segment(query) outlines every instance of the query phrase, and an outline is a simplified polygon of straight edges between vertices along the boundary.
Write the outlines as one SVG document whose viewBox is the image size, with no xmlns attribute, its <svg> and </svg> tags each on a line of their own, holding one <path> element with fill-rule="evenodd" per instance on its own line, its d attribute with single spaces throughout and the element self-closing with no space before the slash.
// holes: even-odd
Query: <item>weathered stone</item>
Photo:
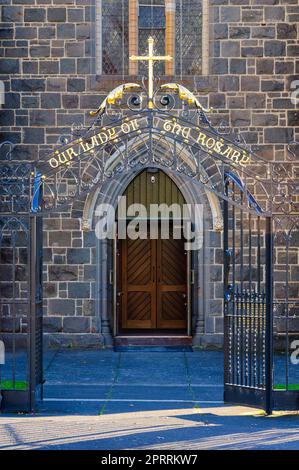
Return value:
<svg viewBox="0 0 299 470">
<path fill-rule="evenodd" d="M 30 55 L 33 57 L 49 57 L 50 55 L 50 47 L 45 45 L 35 45 L 30 47 Z"/>
<path fill-rule="evenodd" d="M 46 9 L 44 8 L 25 8 L 24 11 L 24 21 L 27 22 L 43 22 L 45 21 L 46 13 Z"/>
<path fill-rule="evenodd" d="M 70 39 L 75 38 L 75 24 L 69 23 L 65 23 L 67 24 L 58 24 L 57 27 L 57 38 L 62 39 Z"/>
<path fill-rule="evenodd" d="M 45 80 L 43 79 L 34 79 L 29 78 L 27 79 L 12 79 L 11 84 L 13 92 L 14 91 L 24 91 L 22 92 L 28 91 L 32 92 L 40 91 L 44 91 L 45 89 Z"/>
<path fill-rule="evenodd" d="M 273 114 L 264 114 L 261 113 L 257 114 L 253 114 L 252 117 L 252 122 L 253 126 L 265 127 L 266 126 L 274 126 L 278 124 L 278 116 Z"/>
<path fill-rule="evenodd" d="M 224 23 L 222 24 L 215 24 L 214 27 L 214 38 L 215 40 L 220 39 L 226 39 L 228 36 L 228 25 Z"/>
<path fill-rule="evenodd" d="M 244 91 L 259 91 L 260 83 L 259 77 L 253 76 L 243 76 L 245 77 L 241 77 L 241 90 Z"/>
<path fill-rule="evenodd" d="M 265 20 L 270 22 L 273 21 L 284 21 L 285 17 L 285 11 L 284 7 L 280 7 L 274 6 L 268 7 L 266 6 L 264 12 L 265 10 Z"/>
<path fill-rule="evenodd" d="M 275 38 L 275 27 L 268 27 L 270 26 L 264 27 L 256 27 L 252 28 L 252 37 L 255 38 Z"/>
<path fill-rule="evenodd" d="M 246 72 L 246 61 L 245 59 L 241 59 L 233 58 L 230 60 L 229 73 L 234 74 L 245 74 Z"/>
<path fill-rule="evenodd" d="M 229 32 L 229 37 L 232 39 L 245 39 L 250 37 L 250 29 L 249 27 L 233 26 L 235 27 L 230 27 Z"/>
<path fill-rule="evenodd" d="M 69 298 L 90 298 L 90 283 L 88 282 L 69 282 L 68 285 L 68 292 Z"/>
<path fill-rule="evenodd" d="M 38 73 L 38 63 L 37 59 L 36 61 L 31 60 L 29 61 L 23 61 L 23 65 L 22 63 L 23 69 L 23 73 L 26 74 L 33 74 L 37 75 Z"/>
<path fill-rule="evenodd" d="M 62 331 L 62 317 L 47 316 L 43 318 L 43 327 L 44 333 L 57 333 Z"/>
<path fill-rule="evenodd" d="M 211 60 L 211 73 L 214 74 L 218 75 L 219 74 L 224 74 L 228 73 L 228 61 L 227 59 L 219 58 L 215 58 Z"/>
<path fill-rule="evenodd" d="M 24 133 L 24 137 L 23 142 L 29 144 L 33 143 L 34 144 L 40 144 L 44 143 L 44 136 L 45 132 L 44 128 L 34 128 L 32 127 L 26 128 L 27 127 L 23 128 Z"/>
<path fill-rule="evenodd" d="M 58 316 L 74 315 L 75 313 L 75 301 L 71 299 L 49 299 L 48 302 L 48 315 L 60 315 Z"/>
<path fill-rule="evenodd" d="M 57 61 L 51 61 L 44 60 L 40 62 L 40 73 L 43 74 L 47 75 L 50 74 L 58 74 L 59 70 L 59 62 Z"/>
<path fill-rule="evenodd" d="M 49 246 L 58 247 L 66 247 L 71 246 L 71 234 L 70 232 L 62 231 L 53 231 L 49 233 Z"/>
<path fill-rule="evenodd" d="M 30 110 L 30 125 L 33 126 L 44 126 L 55 125 L 55 112 L 51 110 L 50 111 L 46 110 L 37 109 L 35 110 Z"/>
<path fill-rule="evenodd" d="M 286 128 L 274 127 L 272 128 L 266 128 L 264 131 L 264 138 L 266 143 L 286 143 L 290 142 L 293 138 L 293 130 L 290 128 Z"/>
<path fill-rule="evenodd" d="M 231 122 L 232 126 L 237 127 L 245 127 L 250 126 L 250 121 L 251 123 L 250 116 L 250 112 L 247 110 L 232 110 L 231 115 Z"/>
<path fill-rule="evenodd" d="M 286 46 L 285 42 L 281 41 L 265 41 L 264 49 L 265 51 L 265 56 L 284 56 L 286 53 Z"/>
<path fill-rule="evenodd" d="M 21 6 L 20 6 L 3 5 L 1 8 L 2 12 L 1 21 L 4 22 L 18 23 L 18 22 L 22 23 L 23 21 L 23 10 Z"/>
<path fill-rule="evenodd" d="M 0 59 L 0 73 L 3 74 L 11 74 L 20 73 L 20 61 L 17 59 Z"/>
<path fill-rule="evenodd" d="M 274 60 L 272 59 L 257 59 L 257 63 L 256 68 L 257 74 L 263 74 L 268 75 L 273 74 L 274 66 Z"/>
<path fill-rule="evenodd" d="M 76 78 L 68 78 L 67 83 L 67 91 L 72 92 L 80 92 L 85 91 L 85 81 L 84 79 Z"/>
<path fill-rule="evenodd" d="M 50 265 L 49 268 L 49 280 L 52 281 L 73 281 L 78 279 L 78 267 L 76 266 L 63 265 L 59 264 L 60 265 Z"/>
<path fill-rule="evenodd" d="M 55 27 L 53 26 L 44 26 L 38 29 L 38 35 L 39 39 L 50 39 L 55 38 Z"/>
<path fill-rule="evenodd" d="M 84 39 L 89 39 L 91 36 L 91 28 L 90 24 L 78 24 L 76 30 L 76 38 L 79 40 Z"/>
<path fill-rule="evenodd" d="M 70 318 L 64 318 L 63 321 L 63 330 L 64 332 L 73 333 L 81 333 L 85 332 L 86 333 L 90 332 L 90 319 L 87 317 L 74 317 Z"/>
<path fill-rule="evenodd" d="M 246 97 L 246 107 L 249 109 L 263 109 L 265 108 L 266 98 L 264 94 L 254 93 L 248 93 L 248 94 Z"/>
<path fill-rule="evenodd" d="M 67 262 L 70 264 L 79 264 L 90 263 L 90 249 L 86 248 L 77 249 L 69 248 L 67 251 Z"/>
<path fill-rule="evenodd" d="M 238 91 L 239 89 L 239 77 L 237 76 L 225 76 L 219 78 L 219 89 L 222 91 Z M 224 98 L 224 102 L 225 104 L 225 100 Z"/>
<path fill-rule="evenodd" d="M 58 93 L 43 93 L 41 96 L 41 107 L 44 108 L 51 109 L 56 108 L 60 108 L 61 106 L 61 95 Z"/>
<path fill-rule="evenodd" d="M 274 80 L 262 80 L 261 83 L 261 90 L 264 91 L 283 91 L 284 89 L 284 81 L 280 80 L 276 80 L 272 79 Z"/>
<path fill-rule="evenodd" d="M 79 99 L 78 95 L 73 94 L 69 94 L 67 95 L 63 95 L 62 98 L 62 102 L 63 108 L 68 109 L 78 108 L 79 103 Z"/>
<path fill-rule="evenodd" d="M 222 41 L 221 46 L 221 53 L 222 57 L 239 57 L 240 55 L 240 42 L 238 41 Z"/>
<path fill-rule="evenodd" d="M 287 51 L 287 55 L 291 57 L 294 56 L 296 57 L 299 56 L 299 45 L 288 45 Z"/>
<path fill-rule="evenodd" d="M 288 126 L 299 126 L 299 111 L 295 110 L 297 111 L 289 111 L 287 112 L 288 122 Z"/>
<path fill-rule="evenodd" d="M 47 11 L 47 17 L 49 22 L 56 22 L 54 23 L 61 22 L 65 22 L 66 20 L 66 8 L 55 8 L 49 7 Z"/>
<path fill-rule="evenodd" d="M 247 23 L 257 23 L 262 22 L 263 18 L 263 10 L 261 9 L 243 9 L 242 12 L 242 22 Z"/>
<path fill-rule="evenodd" d="M 278 74 L 282 74 L 284 75 L 289 74 L 293 74 L 294 72 L 294 62 L 286 62 L 288 61 L 282 62 L 276 61 L 275 64 L 275 73 Z"/>
<path fill-rule="evenodd" d="M 68 58 L 64 58 L 60 60 L 60 73 L 63 74 L 74 74 L 76 70 L 76 60 L 74 59 Z"/>
<path fill-rule="evenodd" d="M 279 23 L 277 26 L 277 38 L 280 39 L 296 39 L 297 37 L 297 25 L 295 24 L 283 23 Z"/>
<path fill-rule="evenodd" d="M 66 56 L 69 57 L 76 57 L 76 58 L 84 55 L 84 46 L 83 42 L 72 42 L 66 44 Z"/>
<path fill-rule="evenodd" d="M 261 47 L 247 46 L 249 47 L 241 47 L 241 53 L 242 57 L 262 57 L 263 55 L 263 48 Z"/>
<path fill-rule="evenodd" d="M 14 113 L 13 110 L 0 110 L 0 125 L 3 126 L 13 126 L 15 121 L 14 117 Z"/>
<path fill-rule="evenodd" d="M 239 22 L 240 20 L 240 8 L 236 6 L 225 6 L 221 7 L 221 22 L 226 23 Z"/>
</svg>

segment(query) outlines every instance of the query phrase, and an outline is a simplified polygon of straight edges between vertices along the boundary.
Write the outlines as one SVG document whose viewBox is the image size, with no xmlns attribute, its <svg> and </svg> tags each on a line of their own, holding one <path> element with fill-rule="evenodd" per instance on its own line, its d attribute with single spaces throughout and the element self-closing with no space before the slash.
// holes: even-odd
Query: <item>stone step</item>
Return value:
<svg viewBox="0 0 299 470">
<path fill-rule="evenodd" d="M 184 350 L 188 351 L 192 350 L 192 337 L 184 336 L 119 336 L 114 339 L 114 348 L 116 351 L 135 350 L 164 351 L 184 351 Z"/>
</svg>

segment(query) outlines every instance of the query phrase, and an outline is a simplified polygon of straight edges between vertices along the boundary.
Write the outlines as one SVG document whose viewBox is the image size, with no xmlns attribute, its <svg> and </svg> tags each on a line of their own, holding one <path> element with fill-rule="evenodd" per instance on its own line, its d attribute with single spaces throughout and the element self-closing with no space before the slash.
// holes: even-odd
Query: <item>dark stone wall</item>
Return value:
<svg viewBox="0 0 299 470">
<path fill-rule="evenodd" d="M 14 155 L 21 160 L 35 160 L 49 152 L 61 134 L 67 134 L 72 125 L 86 125 L 90 122 L 89 111 L 96 108 L 108 91 L 121 82 L 121 77 L 98 77 L 95 72 L 95 56 L 100 52 L 95 50 L 95 10 L 92 0 L 3 0 L 0 36 L 0 78 L 5 84 L 5 103 L 0 112 L 2 131 L 1 139 L 16 143 Z M 210 45 L 209 76 L 184 77 L 184 84 L 199 91 L 202 103 L 213 107 L 212 123 L 216 125 L 222 121 L 234 128 L 242 129 L 246 139 L 260 155 L 269 160 L 285 160 L 287 141 L 299 136 L 299 112 L 291 101 L 291 82 L 299 77 L 299 55 L 298 32 L 299 11 L 298 0 L 210 0 Z M 62 215 L 56 215 L 45 220 L 45 265 L 44 270 L 45 292 L 45 331 L 55 335 L 63 333 L 84 338 L 81 333 L 93 335 L 97 330 L 95 319 L 95 242 L 93 233 L 81 231 L 80 219 Z M 221 300 L 216 296 L 217 301 L 211 307 L 212 318 L 206 320 L 205 329 L 210 334 L 222 331 L 219 319 Z M 211 280 L 220 285 L 222 274 L 220 265 L 211 266 Z M 298 273 L 294 267 L 291 273 Z M 82 345 L 86 340 L 80 339 Z"/>
</svg>

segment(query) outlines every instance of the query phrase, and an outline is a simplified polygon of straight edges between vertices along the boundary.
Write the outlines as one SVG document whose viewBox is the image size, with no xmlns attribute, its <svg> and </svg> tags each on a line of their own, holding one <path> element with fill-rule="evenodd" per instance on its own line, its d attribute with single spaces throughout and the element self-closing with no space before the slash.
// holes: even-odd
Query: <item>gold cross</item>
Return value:
<svg viewBox="0 0 299 470">
<path fill-rule="evenodd" d="M 154 56 L 153 51 L 154 40 L 151 36 L 148 39 L 148 56 L 136 56 L 134 55 L 130 57 L 130 60 L 135 61 L 148 61 L 148 107 L 152 109 L 153 107 L 153 98 L 154 78 L 153 67 L 155 61 L 170 61 L 173 59 L 170 55 L 164 56 Z"/>
</svg>

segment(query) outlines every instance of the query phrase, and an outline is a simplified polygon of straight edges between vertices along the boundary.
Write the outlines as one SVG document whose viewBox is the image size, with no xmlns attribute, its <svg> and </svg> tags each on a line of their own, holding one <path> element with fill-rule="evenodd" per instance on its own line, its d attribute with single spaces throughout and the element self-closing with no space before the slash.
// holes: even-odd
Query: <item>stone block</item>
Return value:
<svg viewBox="0 0 299 470">
<path fill-rule="evenodd" d="M 263 21 L 263 10 L 261 9 L 243 9 L 242 12 L 242 22 L 247 23 L 258 23 Z"/>
<path fill-rule="evenodd" d="M 294 139 L 293 130 L 293 129 L 285 127 L 286 128 L 280 127 L 274 127 L 272 128 L 266 128 L 264 131 L 264 139 L 265 143 L 287 143 Z"/>
<path fill-rule="evenodd" d="M 89 333 L 90 331 L 90 319 L 87 317 L 69 317 L 63 319 L 63 331 L 66 333 Z"/>
<path fill-rule="evenodd" d="M 240 20 L 240 7 L 238 6 L 222 6 L 221 8 L 221 12 L 220 16 L 221 20 L 222 23 L 226 23 L 239 22 Z"/>
<path fill-rule="evenodd" d="M 75 38 L 75 24 L 70 23 L 66 23 L 64 24 L 58 24 L 57 27 L 57 38 L 60 39 L 71 39 Z"/>
<path fill-rule="evenodd" d="M 54 232 L 49 232 L 49 246 L 56 247 L 66 247 L 71 246 L 71 234 L 70 232 L 62 231 L 52 231 Z"/>
<path fill-rule="evenodd" d="M 58 93 L 43 93 L 41 96 L 41 108 L 51 109 L 56 108 L 61 108 L 61 95 Z"/>
<path fill-rule="evenodd" d="M 1 13 L 2 13 L 1 18 L 1 22 L 6 23 L 4 22 L 17 23 L 22 23 L 23 21 L 23 11 L 22 6 L 10 5 L 3 5 L 3 3 L 2 2 Z"/>
<path fill-rule="evenodd" d="M 48 302 L 48 315 L 55 316 L 60 315 L 58 316 L 75 315 L 75 301 L 72 299 L 49 299 Z"/>
<path fill-rule="evenodd" d="M 24 92 L 28 91 L 31 92 L 44 91 L 45 89 L 45 80 L 43 79 L 39 79 L 29 78 L 27 79 L 12 79 L 11 83 L 12 91 L 20 91 Z"/>
<path fill-rule="evenodd" d="M 4 59 L 0 59 L 0 74 L 15 74 L 20 73 L 20 63 L 19 59 L 10 59 L 6 58 Z"/>
<path fill-rule="evenodd" d="M 86 248 L 69 248 L 67 251 L 67 262 L 70 264 L 81 264 L 90 263 L 90 249 Z"/>
<path fill-rule="evenodd" d="M 71 109 L 78 108 L 79 103 L 79 99 L 78 95 L 74 94 L 69 94 L 67 95 L 63 95 L 62 98 L 62 105 L 64 109 Z"/>
<path fill-rule="evenodd" d="M 299 127 L 299 111 L 295 110 L 296 111 L 288 111 L 287 113 L 287 117 L 288 121 L 287 122 L 288 126 L 294 126 Z"/>
<path fill-rule="evenodd" d="M 214 38 L 215 40 L 220 39 L 226 39 L 228 36 L 228 25 L 224 23 L 223 24 L 219 23 L 221 24 L 215 24 L 214 27 Z"/>
<path fill-rule="evenodd" d="M 266 6 L 264 10 L 264 14 L 266 22 L 271 22 L 284 21 L 285 17 L 285 8 L 281 6 Z"/>
<path fill-rule="evenodd" d="M 44 316 L 43 319 L 43 329 L 44 333 L 57 333 L 62 331 L 62 317 L 46 316 Z"/>
<path fill-rule="evenodd" d="M 211 74 L 220 75 L 229 73 L 228 72 L 228 59 L 222 58 L 213 58 L 215 59 L 211 59 Z"/>
<path fill-rule="evenodd" d="M 41 58 L 50 57 L 50 46 L 46 45 L 34 45 L 30 47 L 30 53 L 31 57 L 39 57 Z"/>
<path fill-rule="evenodd" d="M 55 125 L 55 111 L 51 110 L 47 110 L 35 109 L 34 110 L 30 110 L 30 125 L 33 126 L 50 126 Z"/>
<path fill-rule="evenodd" d="M 222 41 L 221 46 L 221 56 L 224 57 L 239 57 L 240 55 L 240 42 L 238 41 Z"/>
<path fill-rule="evenodd" d="M 37 22 L 42 23 L 45 21 L 46 15 L 46 9 L 44 8 L 25 8 L 24 11 L 24 21 L 27 22 Z"/>
<path fill-rule="evenodd" d="M 266 114 L 261 113 L 257 114 L 253 114 L 252 117 L 252 125 L 255 126 L 261 127 L 272 126 L 276 126 L 278 123 L 278 116 L 274 114 Z"/>
<path fill-rule="evenodd" d="M 265 41 L 264 46 L 265 57 L 266 56 L 273 56 L 277 57 L 286 55 L 286 45 L 284 41 L 279 41 L 275 40 L 277 41 Z"/>
<path fill-rule="evenodd" d="M 68 58 L 64 58 L 60 60 L 60 73 L 63 74 L 74 74 L 76 70 L 76 59 Z"/>
<path fill-rule="evenodd" d="M 229 37 L 232 39 L 245 39 L 250 38 L 250 29 L 249 27 L 233 26 L 235 27 L 230 27 L 229 32 Z"/>
<path fill-rule="evenodd" d="M 90 283 L 88 282 L 69 282 L 68 285 L 68 292 L 69 298 L 90 298 Z"/>
<path fill-rule="evenodd" d="M 52 281 L 74 281 L 78 279 L 78 267 L 76 266 L 63 265 L 59 264 L 61 265 L 50 265 L 48 269 L 49 271 L 49 280 Z"/>
<path fill-rule="evenodd" d="M 84 43 L 82 42 L 71 42 L 66 44 L 66 56 L 69 57 L 82 57 L 84 54 Z"/>
<path fill-rule="evenodd" d="M 272 59 L 257 59 L 256 64 L 256 73 L 259 74 L 269 75 L 273 74 L 274 66 L 274 60 Z"/>
<path fill-rule="evenodd" d="M 23 142 L 27 144 L 43 144 L 45 140 L 44 136 L 45 132 L 44 128 L 23 127 L 23 133 L 24 139 L 23 137 Z"/>
<path fill-rule="evenodd" d="M 251 121 L 250 116 L 250 112 L 247 110 L 232 110 L 231 115 L 231 123 L 233 127 L 246 127 L 250 126 Z"/>
<path fill-rule="evenodd" d="M 57 60 L 42 60 L 40 63 L 40 74 L 48 75 L 52 74 L 55 75 L 59 73 L 59 61 Z"/>
<path fill-rule="evenodd" d="M 242 77 L 241 78 L 241 91 L 259 91 L 260 83 L 259 77 L 253 76 L 244 76 Z"/>
<path fill-rule="evenodd" d="M 256 93 L 248 93 L 246 97 L 246 107 L 249 109 L 264 109 L 265 107 L 266 101 L 266 97 L 264 94 Z"/>
<path fill-rule="evenodd" d="M 277 24 L 277 38 L 280 39 L 296 39 L 297 37 L 297 24 L 282 23 L 278 23 L 280 24 Z"/>
<path fill-rule="evenodd" d="M 252 37 L 255 38 L 275 38 L 276 33 L 275 28 L 276 27 L 263 26 L 261 27 L 253 27 L 252 30 Z"/>
<path fill-rule="evenodd" d="M 229 73 L 234 74 L 246 74 L 246 59 L 231 58 L 229 68 Z"/>
<path fill-rule="evenodd" d="M 49 23 L 50 22 L 56 22 L 54 23 L 62 22 L 66 22 L 66 8 L 58 7 L 49 7 L 48 10 L 48 15 L 47 15 Z"/>
<path fill-rule="evenodd" d="M 67 83 L 67 91 L 72 92 L 81 92 L 86 90 L 85 80 L 80 78 L 68 78 Z"/>
</svg>

